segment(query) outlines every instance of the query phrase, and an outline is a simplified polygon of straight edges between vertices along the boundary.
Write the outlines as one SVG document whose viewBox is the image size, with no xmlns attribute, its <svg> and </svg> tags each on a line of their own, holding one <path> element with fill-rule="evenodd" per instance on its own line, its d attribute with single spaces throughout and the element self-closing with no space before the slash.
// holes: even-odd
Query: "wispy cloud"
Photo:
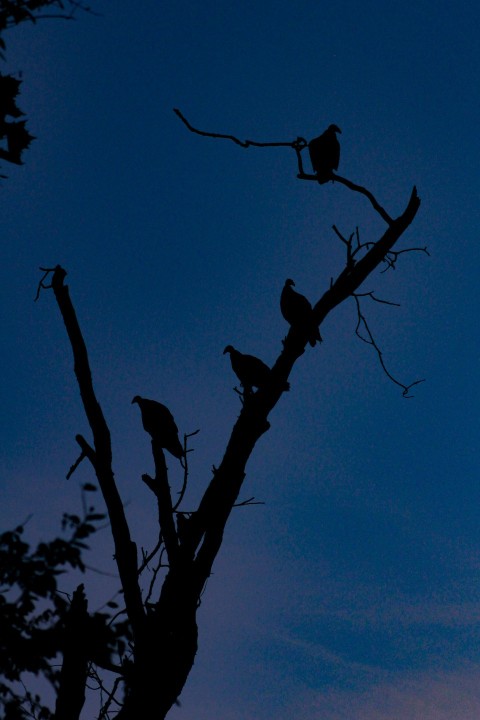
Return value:
<svg viewBox="0 0 480 720">
<path fill-rule="evenodd" d="M 320 611 L 319 615 L 328 615 L 339 620 L 343 620 L 358 627 L 365 626 L 372 626 L 399 625 L 403 627 L 424 626 L 434 625 L 445 628 L 462 628 L 479 625 L 480 617 L 480 602 L 444 602 L 434 598 L 430 600 L 421 599 L 417 601 L 406 598 L 390 598 L 373 603 L 352 608 L 336 609 L 325 608 Z"/>
<path fill-rule="evenodd" d="M 303 699 L 297 697 L 297 709 L 295 716 L 298 720 L 356 720 L 478 720 L 480 716 L 480 665 L 472 665 L 448 672 L 426 671 L 420 674 L 398 674 L 366 689 L 347 689 L 339 691 L 328 691 L 316 694 L 308 690 Z M 288 712 L 284 716 L 285 720 L 294 716 Z"/>
</svg>

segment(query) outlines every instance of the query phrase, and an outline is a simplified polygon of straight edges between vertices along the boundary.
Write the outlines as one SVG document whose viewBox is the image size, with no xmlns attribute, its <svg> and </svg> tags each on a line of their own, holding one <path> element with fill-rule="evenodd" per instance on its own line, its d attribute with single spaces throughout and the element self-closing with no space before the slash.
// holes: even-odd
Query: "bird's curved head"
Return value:
<svg viewBox="0 0 480 720">
<path fill-rule="evenodd" d="M 328 128 L 329 131 L 336 133 L 342 133 L 341 129 L 335 124 L 331 124 Z"/>
<path fill-rule="evenodd" d="M 131 404 L 137 403 L 138 405 L 142 399 L 140 396 L 137 395 L 132 399 Z"/>
<path fill-rule="evenodd" d="M 227 345 L 224 350 L 223 353 L 224 354 L 234 352 L 235 349 L 231 345 Z"/>
<path fill-rule="evenodd" d="M 295 282 L 291 279 L 290 278 L 285 281 L 285 287 L 291 286 L 295 286 Z"/>
</svg>

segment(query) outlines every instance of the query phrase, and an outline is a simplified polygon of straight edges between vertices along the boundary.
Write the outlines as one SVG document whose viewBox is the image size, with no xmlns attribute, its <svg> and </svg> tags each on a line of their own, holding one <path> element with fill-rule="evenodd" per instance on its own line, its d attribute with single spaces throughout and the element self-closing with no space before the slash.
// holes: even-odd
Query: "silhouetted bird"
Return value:
<svg viewBox="0 0 480 720">
<path fill-rule="evenodd" d="M 309 343 L 313 347 L 317 341 L 321 342 L 322 340 L 318 327 L 315 321 L 312 306 L 306 297 L 297 292 L 291 287 L 295 285 L 293 279 L 287 279 L 281 294 L 280 303 L 281 312 L 286 321 L 293 327 L 299 330 L 307 335 Z"/>
<path fill-rule="evenodd" d="M 340 154 L 340 146 L 336 134 L 341 132 L 337 125 L 331 124 L 324 133 L 310 141 L 308 145 L 312 166 L 316 174 L 319 183 L 323 184 L 332 179 L 332 171 L 338 169 Z"/>
<path fill-rule="evenodd" d="M 140 407 L 143 426 L 146 432 L 150 434 L 154 442 L 158 443 L 158 446 L 167 450 L 175 457 L 179 459 L 183 457 L 185 453 L 179 440 L 178 433 L 178 428 L 171 413 L 166 406 L 156 401 L 144 398 L 137 395 L 132 399 L 132 404 L 137 403 Z"/>
<path fill-rule="evenodd" d="M 247 395 L 251 393 L 253 387 L 259 388 L 266 383 L 270 376 L 271 370 L 263 361 L 256 357 L 251 355 L 241 353 L 232 346 L 229 345 L 224 348 L 223 354 L 229 353 L 233 371 L 237 376 Z M 285 381 L 284 390 L 288 391 L 290 387 L 289 383 Z"/>
</svg>

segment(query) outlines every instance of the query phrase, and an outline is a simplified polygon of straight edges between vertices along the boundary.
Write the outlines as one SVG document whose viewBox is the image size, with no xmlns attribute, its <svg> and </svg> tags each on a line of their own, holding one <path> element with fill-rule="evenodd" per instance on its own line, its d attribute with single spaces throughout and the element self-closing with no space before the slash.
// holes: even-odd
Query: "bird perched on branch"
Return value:
<svg viewBox="0 0 480 720">
<path fill-rule="evenodd" d="M 229 353 L 233 371 L 237 376 L 244 390 L 245 394 L 251 394 L 253 387 L 259 388 L 266 383 L 270 376 L 271 370 L 264 362 L 255 356 L 244 354 L 237 350 L 232 345 L 227 345 L 224 350 L 223 354 Z M 285 381 L 284 390 L 289 390 L 289 383 Z"/>
<path fill-rule="evenodd" d="M 237 350 L 232 345 L 227 345 L 224 350 L 223 354 L 229 353 L 233 371 L 237 376 L 246 393 L 251 393 L 253 387 L 260 388 L 268 379 L 270 375 L 270 368 L 260 359 L 252 355 L 244 354 Z"/>
<path fill-rule="evenodd" d="M 151 435 L 152 441 L 158 444 L 158 446 L 167 450 L 175 457 L 179 459 L 183 458 L 185 453 L 179 440 L 178 432 L 178 428 L 171 413 L 166 406 L 156 401 L 144 398 L 137 395 L 132 399 L 132 404 L 137 403 L 140 408 L 143 427 L 145 431 Z"/>
<path fill-rule="evenodd" d="M 331 124 L 324 133 L 310 141 L 308 145 L 311 162 L 319 183 L 323 184 L 332 179 L 332 171 L 338 169 L 340 154 L 340 145 L 335 133 L 341 133 L 340 128 L 336 124 Z"/>
<path fill-rule="evenodd" d="M 321 343 L 322 339 L 314 317 L 312 306 L 306 297 L 293 290 L 294 282 L 292 279 L 287 279 L 281 294 L 280 303 L 281 312 L 285 320 L 294 328 L 307 335 L 309 344 L 314 347 L 317 341 Z"/>
</svg>

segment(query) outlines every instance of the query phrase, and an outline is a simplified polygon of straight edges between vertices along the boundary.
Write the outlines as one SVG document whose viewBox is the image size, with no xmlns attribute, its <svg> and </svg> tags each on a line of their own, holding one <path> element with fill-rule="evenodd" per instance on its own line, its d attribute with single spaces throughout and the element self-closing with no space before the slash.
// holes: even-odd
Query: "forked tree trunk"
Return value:
<svg viewBox="0 0 480 720">
<path fill-rule="evenodd" d="M 133 661 L 124 667 L 125 694 L 124 705 L 116 717 L 121 720 L 162 720 L 179 697 L 194 662 L 197 649 L 197 632 L 196 613 L 200 597 L 222 543 L 225 526 L 242 486 L 247 462 L 258 440 L 269 428 L 268 416 L 285 390 L 290 372 L 295 362 L 303 353 L 308 340 L 298 329 L 291 328 L 283 344 L 283 349 L 273 367 L 268 381 L 255 393 L 244 397 L 241 412 L 235 424 L 222 461 L 214 473 L 196 512 L 187 520 L 180 536 L 175 526 L 163 451 L 153 447 L 156 478 L 143 477 L 159 502 L 159 523 L 170 567 L 157 601 L 144 607 L 138 580 L 138 563 L 135 543 L 131 540 L 123 506 L 114 481 L 109 430 L 94 392 L 86 348 L 64 278 L 66 271 L 58 266 L 53 269 L 52 287 L 62 314 L 73 351 L 75 370 L 83 403 L 93 437 L 92 446 L 79 434 L 77 438 L 83 456 L 89 459 L 95 471 L 107 506 L 115 544 L 115 554 L 134 640 Z M 382 211 L 388 225 L 386 232 L 358 261 L 348 253 L 346 267 L 313 307 L 318 326 L 335 307 L 353 294 L 385 257 L 415 217 L 420 201 L 414 189 L 404 213 L 394 221 Z M 61 683 L 60 695 L 67 690 Z"/>
</svg>

